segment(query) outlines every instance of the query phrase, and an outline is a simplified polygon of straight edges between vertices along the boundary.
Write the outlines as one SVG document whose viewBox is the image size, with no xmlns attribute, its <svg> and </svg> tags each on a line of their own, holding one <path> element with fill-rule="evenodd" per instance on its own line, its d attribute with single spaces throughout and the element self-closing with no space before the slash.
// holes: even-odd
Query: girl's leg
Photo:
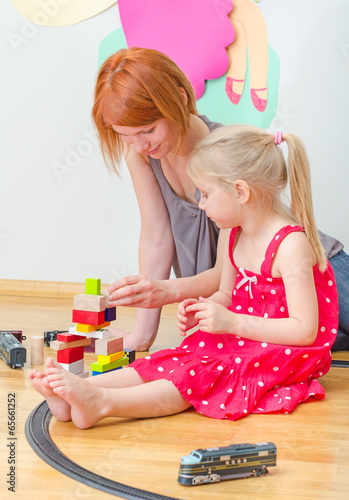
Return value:
<svg viewBox="0 0 349 500">
<path fill-rule="evenodd" d="M 97 386 L 68 372 L 56 364 L 56 366 L 47 370 L 47 376 L 49 383 L 55 394 L 59 396 L 71 406 L 71 416 L 75 425 L 82 429 L 91 427 L 100 420 L 107 417 L 144 418 L 156 417 L 174 414 L 183 411 L 191 406 L 181 395 L 175 386 L 169 381 L 163 379 L 141 384 L 133 387 L 128 386 L 124 388 L 108 388 Z M 129 371 L 128 377 L 133 378 L 135 370 L 131 367 L 124 371 Z"/>
</svg>

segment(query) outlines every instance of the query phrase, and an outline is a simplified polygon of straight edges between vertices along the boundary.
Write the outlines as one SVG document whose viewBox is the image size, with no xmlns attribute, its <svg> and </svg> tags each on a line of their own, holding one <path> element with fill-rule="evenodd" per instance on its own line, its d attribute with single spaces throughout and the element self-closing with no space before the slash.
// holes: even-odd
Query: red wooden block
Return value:
<svg viewBox="0 0 349 500">
<path fill-rule="evenodd" d="M 84 347 L 82 347 L 84 346 L 66 349 L 57 352 L 57 360 L 59 363 L 63 363 L 70 364 L 80 360 L 84 358 Z"/>
<path fill-rule="evenodd" d="M 97 312 L 91 311 L 81 311 L 73 309 L 73 314 L 72 319 L 74 323 L 79 323 L 91 325 L 99 325 L 103 323 L 104 323 L 104 311 Z"/>
<path fill-rule="evenodd" d="M 57 340 L 59 341 L 66 342 L 70 342 L 83 339 L 87 337 L 78 335 L 73 334 L 69 334 L 67 331 L 67 333 L 59 334 L 57 336 Z"/>
</svg>

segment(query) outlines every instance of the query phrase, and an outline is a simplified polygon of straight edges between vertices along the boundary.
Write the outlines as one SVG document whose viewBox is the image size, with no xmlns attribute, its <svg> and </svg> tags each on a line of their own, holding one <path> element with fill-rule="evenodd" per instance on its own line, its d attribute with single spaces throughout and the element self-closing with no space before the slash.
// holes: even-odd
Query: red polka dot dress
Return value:
<svg viewBox="0 0 349 500">
<path fill-rule="evenodd" d="M 147 380 L 166 379 L 172 381 L 183 397 L 199 412 L 211 418 L 236 420 L 251 413 L 269 413 L 276 412 L 289 413 L 300 403 L 310 398 L 323 399 L 325 395 L 324 389 L 317 380 L 329 370 L 331 361 L 330 349 L 335 339 L 338 325 L 338 302 L 334 275 L 330 264 L 322 274 L 316 265 L 313 270 L 319 308 L 319 324 L 317 337 L 312 345 L 304 347 L 280 345 L 250 340 L 231 334 L 212 334 L 198 330 L 184 340 L 179 347 L 159 351 L 136 361 L 132 365 L 141 377 Z M 241 268 L 237 269 L 238 273 L 232 296 L 232 303 L 229 309 L 234 312 L 253 316 L 275 318 L 287 318 L 288 314 L 284 285 L 282 279 L 271 277 L 271 266 L 274 255 L 280 243 L 289 233 L 304 230 L 297 226 L 285 226 L 277 233 L 269 245 L 261 269 L 261 273 L 257 275 Z M 230 256 L 232 263 L 236 268 L 232 255 L 235 237 L 239 228 L 233 228 L 230 238 Z"/>
</svg>

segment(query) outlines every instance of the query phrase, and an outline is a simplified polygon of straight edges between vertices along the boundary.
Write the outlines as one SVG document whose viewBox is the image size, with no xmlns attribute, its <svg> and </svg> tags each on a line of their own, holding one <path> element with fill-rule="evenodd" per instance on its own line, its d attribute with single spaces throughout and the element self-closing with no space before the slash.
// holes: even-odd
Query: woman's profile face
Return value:
<svg viewBox="0 0 349 500">
<path fill-rule="evenodd" d="M 164 158 L 168 154 L 177 146 L 178 136 L 178 132 L 175 126 L 166 119 L 160 118 L 154 122 L 145 126 L 133 127 L 115 125 L 111 126 L 114 130 L 126 144 L 132 145 L 136 153 L 146 155 L 158 159 Z"/>
</svg>

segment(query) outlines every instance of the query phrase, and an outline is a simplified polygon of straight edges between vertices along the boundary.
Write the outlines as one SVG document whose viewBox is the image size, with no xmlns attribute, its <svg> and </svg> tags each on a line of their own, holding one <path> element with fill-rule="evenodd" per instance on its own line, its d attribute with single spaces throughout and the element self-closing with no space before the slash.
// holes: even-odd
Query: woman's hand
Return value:
<svg viewBox="0 0 349 500">
<path fill-rule="evenodd" d="M 186 332 L 198 324 L 198 322 L 195 318 L 195 312 L 188 312 L 187 307 L 194 304 L 199 303 L 198 299 L 186 299 L 178 304 L 177 319 L 177 325 L 180 331 L 180 335 L 185 336 Z"/>
<path fill-rule="evenodd" d="M 166 304 L 168 299 L 168 293 L 164 285 L 163 280 L 156 280 L 143 275 L 135 275 L 121 278 L 112 284 L 108 289 L 109 297 L 109 307 L 122 306 L 148 308 L 157 308 Z"/>
<path fill-rule="evenodd" d="M 222 305 L 212 300 L 200 297 L 198 301 L 186 307 L 186 314 L 194 314 L 195 320 L 201 330 L 205 332 L 209 332 L 217 334 L 230 333 L 234 333 L 234 320 L 235 314 Z"/>
</svg>

